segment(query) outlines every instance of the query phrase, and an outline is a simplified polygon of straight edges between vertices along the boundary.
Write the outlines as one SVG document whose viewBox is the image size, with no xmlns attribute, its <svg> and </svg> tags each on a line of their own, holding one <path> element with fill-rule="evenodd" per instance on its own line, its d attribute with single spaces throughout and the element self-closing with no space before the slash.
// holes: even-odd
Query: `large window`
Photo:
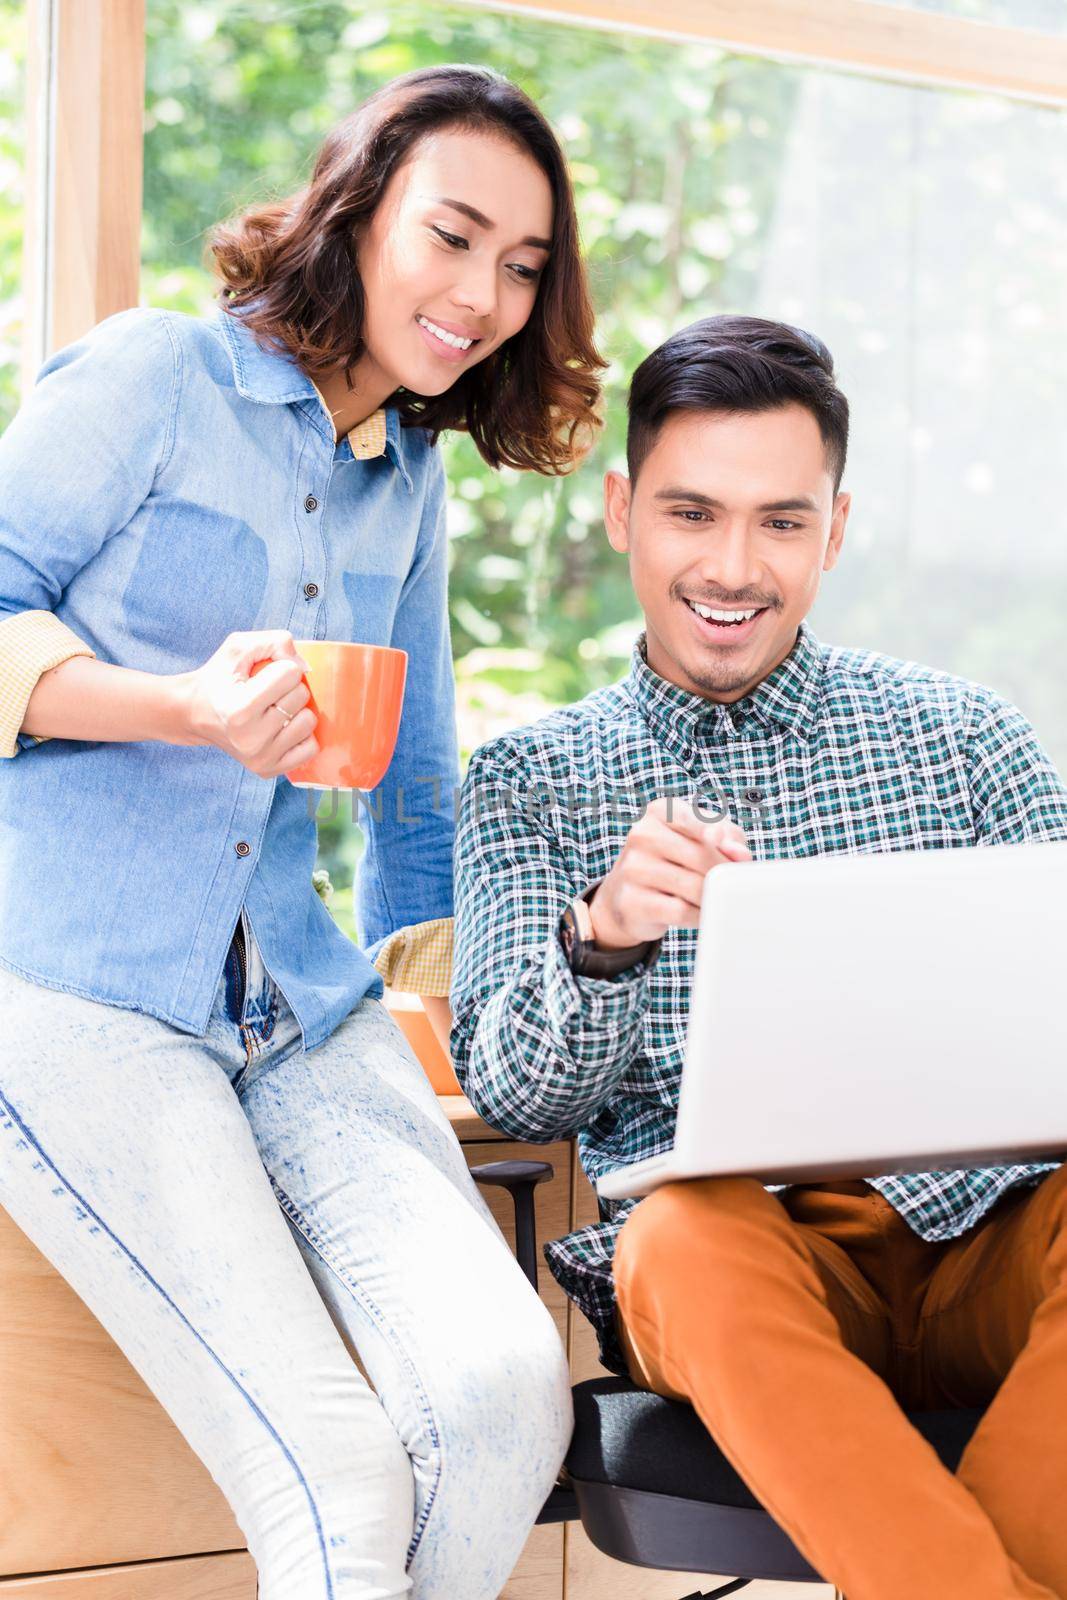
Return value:
<svg viewBox="0 0 1067 1600">
<path fill-rule="evenodd" d="M 1067 33 L 1067 9 L 1061 0 L 881 0 L 884 4 L 990 23 L 996 25 L 1036 30 L 1048 33 Z"/>
<path fill-rule="evenodd" d="M 488 471 L 464 438 L 450 440 L 453 617 L 465 747 L 619 675 L 639 624 L 624 562 L 609 550 L 600 523 L 600 472 L 622 458 L 626 376 L 643 353 L 674 327 L 717 310 L 750 311 L 808 325 L 832 347 L 855 414 L 855 440 L 847 481 L 856 502 L 846 559 L 826 581 L 812 621 L 823 638 L 895 653 L 980 679 L 1020 702 L 1067 770 L 1067 688 L 1054 660 L 1067 596 L 1067 548 L 1058 464 L 1067 344 L 1067 184 L 1062 113 L 972 94 L 912 87 L 657 40 L 445 5 L 149 0 L 143 293 L 148 302 L 201 311 L 212 293 L 201 259 L 207 228 L 239 204 L 298 186 L 322 133 L 382 80 L 421 63 L 464 59 L 496 65 L 532 92 L 562 134 L 573 167 L 609 372 L 608 425 L 596 456 L 570 481 Z M 930 0 L 926 8 L 1023 23 L 1017 0 Z M 328 863 L 345 880 L 346 840 L 333 828 L 323 833 Z M 1057 21 L 1059 4 L 1028 0 L 1034 25 Z"/>
<path fill-rule="evenodd" d="M 827 638 L 889 651 L 984 681 L 1021 704 L 1067 771 L 1067 687 L 1057 663 L 1067 600 L 1067 515 L 1059 466 L 1067 355 L 1067 172 L 1060 154 L 1066 131 L 1063 114 L 982 97 L 911 89 L 829 74 L 803 74 L 783 147 L 776 200 L 762 243 L 758 284 L 747 305 L 817 329 L 833 348 L 854 410 L 854 440 L 847 480 L 856 500 L 849 547 L 839 568 L 826 579 L 813 621 Z"/>
</svg>

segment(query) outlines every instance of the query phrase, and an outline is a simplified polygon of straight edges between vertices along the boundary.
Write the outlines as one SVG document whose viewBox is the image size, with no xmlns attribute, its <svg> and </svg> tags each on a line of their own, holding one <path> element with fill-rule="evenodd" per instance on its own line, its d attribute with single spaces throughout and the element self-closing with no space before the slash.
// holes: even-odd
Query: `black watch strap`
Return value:
<svg viewBox="0 0 1067 1600">
<path fill-rule="evenodd" d="M 662 943 L 659 939 L 620 949 L 602 949 L 593 941 L 589 902 L 603 880 L 596 880 L 567 906 L 559 924 L 559 937 L 570 967 L 576 975 L 603 978 L 617 977 L 643 962 L 650 970 L 658 956 Z"/>
</svg>

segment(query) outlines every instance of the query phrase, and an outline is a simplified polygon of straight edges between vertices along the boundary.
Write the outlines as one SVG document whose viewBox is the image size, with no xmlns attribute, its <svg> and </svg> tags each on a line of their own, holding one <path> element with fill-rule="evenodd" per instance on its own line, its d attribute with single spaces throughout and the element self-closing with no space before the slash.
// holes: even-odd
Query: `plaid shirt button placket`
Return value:
<svg viewBox="0 0 1067 1600">
<path fill-rule="evenodd" d="M 1067 789 L 1021 713 L 985 689 L 957 678 L 871 653 L 822 647 L 804 624 L 791 654 L 752 693 L 729 709 L 693 696 L 650 671 L 639 639 L 627 679 L 477 751 L 464 784 L 456 846 L 456 965 L 452 984 L 453 1054 L 460 1082 L 484 1118 L 515 1138 L 546 1141 L 575 1136 L 589 1178 L 672 1146 L 696 933 L 669 929 L 656 967 L 605 980 L 574 977 L 558 941 L 558 921 L 568 901 L 609 870 L 643 807 L 659 795 L 718 796 L 745 830 L 756 859 L 1067 839 Z M 1010 1187 L 1040 1181 L 1052 1164 L 886 1177 L 870 1180 L 922 1238 L 955 1238 L 973 1225 Z M 595 1325 L 607 1365 L 625 1371 L 614 1333 L 613 1254 L 618 1231 L 635 1201 L 601 1202 L 601 1220 L 545 1246 L 554 1276 Z M 621 791 L 630 795 L 626 806 L 607 799 Z"/>
</svg>

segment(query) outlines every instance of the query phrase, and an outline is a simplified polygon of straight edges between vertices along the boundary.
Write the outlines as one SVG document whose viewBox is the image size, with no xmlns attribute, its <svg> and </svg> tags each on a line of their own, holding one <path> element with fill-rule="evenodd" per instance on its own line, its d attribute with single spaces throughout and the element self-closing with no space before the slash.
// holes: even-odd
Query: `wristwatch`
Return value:
<svg viewBox="0 0 1067 1600">
<path fill-rule="evenodd" d="M 662 944 L 662 938 L 619 949 L 598 948 L 594 940 L 589 903 L 603 879 L 593 883 L 569 904 L 562 915 L 559 926 L 559 938 L 571 969 L 576 975 L 603 978 L 617 977 L 643 961 L 649 970 L 654 965 Z"/>
</svg>

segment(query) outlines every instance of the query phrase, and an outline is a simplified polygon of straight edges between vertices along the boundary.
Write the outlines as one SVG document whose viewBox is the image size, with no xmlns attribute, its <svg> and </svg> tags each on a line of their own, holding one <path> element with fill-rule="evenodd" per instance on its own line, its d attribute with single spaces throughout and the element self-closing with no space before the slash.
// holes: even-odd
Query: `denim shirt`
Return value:
<svg viewBox="0 0 1067 1600">
<path fill-rule="evenodd" d="M 383 939 L 401 927 L 450 915 L 453 803 L 458 774 L 448 613 L 443 468 L 425 430 L 400 428 L 397 410 L 388 409 L 386 455 L 357 461 L 347 437 L 339 443 L 312 383 L 287 356 L 260 347 L 241 320 L 221 311 L 206 319 L 140 308 L 115 315 L 52 358 L 0 443 L 0 617 L 32 609 L 51 610 L 104 661 L 161 675 L 196 669 L 236 630 L 289 629 L 295 636 L 397 646 L 410 654 L 401 728 L 392 766 L 379 788 L 357 808 L 366 843 L 356 891 L 361 950 L 337 927 L 312 884 L 317 842 L 309 795 L 283 778 L 261 779 L 216 747 L 20 738 L 18 755 L 0 764 L 0 963 L 34 982 L 157 1016 L 188 1033 L 203 1033 L 242 906 L 268 969 L 298 1018 L 307 1050 L 322 1042 L 364 996 L 383 993 L 370 959 Z"/>
</svg>

